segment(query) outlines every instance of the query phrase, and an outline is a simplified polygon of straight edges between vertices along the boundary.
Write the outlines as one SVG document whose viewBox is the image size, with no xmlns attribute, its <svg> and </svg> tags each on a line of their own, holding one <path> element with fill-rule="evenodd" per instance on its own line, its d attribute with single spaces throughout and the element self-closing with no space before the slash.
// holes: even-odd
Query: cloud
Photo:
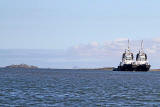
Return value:
<svg viewBox="0 0 160 107">
<path fill-rule="evenodd" d="M 160 38 L 154 38 L 153 41 L 154 42 L 160 43 Z"/>
<path fill-rule="evenodd" d="M 127 47 L 128 41 L 127 43 L 128 39 L 126 38 L 119 38 L 111 41 L 107 41 L 104 43 L 99 43 L 95 42 L 96 45 L 92 45 L 92 43 L 86 44 L 81 44 L 77 46 L 73 47 L 72 48 L 71 50 L 78 56 L 82 58 L 92 59 L 104 61 L 105 63 L 105 60 L 112 63 L 113 64 L 106 63 L 107 66 L 107 64 L 111 65 L 115 65 L 121 60 L 121 56 L 124 51 L 128 46 Z M 160 60 L 158 59 L 160 56 L 160 38 L 154 38 L 150 40 L 144 40 L 144 51 L 148 54 L 149 60 L 152 64 L 153 66 L 157 66 L 159 64 L 154 64 L 154 62 L 158 62 Z M 130 48 L 131 50 L 134 54 L 135 57 L 138 52 L 139 52 L 141 44 L 141 40 L 130 40 Z M 116 64 L 113 63 L 115 62 Z M 156 40 L 158 41 L 155 41 Z"/>
<path fill-rule="evenodd" d="M 11 64 L 18 64 L 23 63 L 35 65 L 42 67 L 61 68 L 71 68 L 75 66 L 84 68 L 85 67 L 98 67 L 117 66 L 121 60 L 121 56 L 124 51 L 127 47 L 127 38 L 118 38 L 116 39 L 111 41 L 107 41 L 104 43 L 93 42 L 86 44 L 82 44 L 75 46 L 69 48 L 65 50 L 13 50 L 15 49 L 9 50 L 1 49 L 0 52 L 1 66 L 5 66 Z M 159 61 L 160 49 L 160 42 L 154 40 L 160 40 L 160 39 L 154 39 L 154 38 L 151 40 L 144 40 L 144 50 L 148 55 L 150 61 L 153 66 L 155 66 L 160 65 Z M 140 40 L 130 40 L 130 47 L 135 56 L 136 54 L 140 48 Z"/>
<path fill-rule="evenodd" d="M 128 38 L 118 38 L 114 40 L 117 42 L 123 42 L 128 40 Z"/>
<path fill-rule="evenodd" d="M 87 45 L 83 44 L 76 46 L 72 47 L 71 51 L 72 49 L 74 52 L 75 53 L 79 55 L 80 56 L 86 57 L 84 56 L 91 57 L 104 57 L 118 55 L 118 56 L 122 54 L 119 54 L 122 52 L 128 47 L 127 44 L 128 39 L 126 38 L 118 38 L 120 39 L 116 39 L 112 41 L 106 41 L 106 42 L 101 44 L 96 42 L 87 44 L 85 44 Z"/>
<path fill-rule="evenodd" d="M 94 46 L 92 43 L 84 45 L 85 44 L 81 45 L 83 44 L 73 47 L 72 50 L 73 50 L 78 54 L 83 56 L 87 55 L 85 56 L 91 56 L 100 55 L 104 56 L 111 55 L 111 56 L 113 55 L 117 55 L 121 52 L 125 52 L 123 51 L 128 48 L 128 41 L 127 43 L 128 39 L 126 38 L 120 38 L 116 39 L 112 41 L 106 41 L 106 42 L 102 44 L 95 42 Z M 150 53 L 155 54 L 159 53 L 160 49 L 160 37 L 159 39 L 145 40 L 144 41 L 144 49 L 146 53 Z M 135 53 L 139 51 L 141 47 L 140 48 L 141 44 L 141 41 L 139 40 L 130 40 L 130 45 L 129 43 L 131 51 Z M 156 42 L 154 41 L 157 40 Z"/>
</svg>

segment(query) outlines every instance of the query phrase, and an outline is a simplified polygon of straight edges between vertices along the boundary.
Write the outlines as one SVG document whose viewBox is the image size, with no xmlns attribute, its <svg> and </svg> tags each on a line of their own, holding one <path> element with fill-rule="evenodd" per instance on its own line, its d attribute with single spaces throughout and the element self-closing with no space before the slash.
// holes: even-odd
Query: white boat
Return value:
<svg viewBox="0 0 160 107">
<path fill-rule="evenodd" d="M 125 49 L 125 51 L 122 56 L 122 62 L 121 60 L 120 64 L 117 69 L 119 71 L 133 71 L 134 59 L 133 54 L 130 50 L 129 43 L 129 39 L 128 41 L 128 49 Z"/>
<path fill-rule="evenodd" d="M 140 49 L 138 54 L 137 52 L 136 59 L 136 67 L 137 65 L 136 70 L 137 71 L 148 71 L 150 69 L 150 65 L 147 60 L 147 54 L 144 52 L 143 47 L 143 40 L 141 43 L 141 49 Z"/>
</svg>

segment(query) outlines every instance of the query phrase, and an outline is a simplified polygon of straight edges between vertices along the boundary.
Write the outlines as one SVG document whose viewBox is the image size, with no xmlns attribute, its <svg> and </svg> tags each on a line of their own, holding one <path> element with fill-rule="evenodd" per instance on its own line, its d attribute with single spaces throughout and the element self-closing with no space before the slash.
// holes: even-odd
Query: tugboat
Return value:
<svg viewBox="0 0 160 107">
<path fill-rule="evenodd" d="M 128 41 L 128 49 L 125 49 L 125 51 L 122 56 L 122 62 L 120 62 L 120 66 L 119 64 L 118 68 L 114 69 L 114 71 L 133 71 L 134 69 L 134 62 L 133 58 L 134 60 L 133 53 L 131 53 L 129 45 L 129 39 Z"/>
<path fill-rule="evenodd" d="M 149 71 L 149 70 L 151 66 L 148 62 L 147 59 L 147 55 L 148 54 L 144 53 L 143 46 L 143 40 L 141 43 L 141 50 L 140 48 L 139 52 L 136 57 L 136 64 L 137 68 L 136 66 L 136 71 Z"/>
<path fill-rule="evenodd" d="M 133 53 L 131 53 L 129 45 L 129 39 L 128 42 L 128 49 L 126 50 L 125 51 L 122 56 L 122 63 L 121 61 L 118 67 L 119 68 L 114 68 L 113 71 L 149 71 L 149 70 L 151 66 L 148 62 L 147 59 L 147 54 L 144 52 L 143 47 L 143 40 L 141 43 L 141 49 L 140 49 L 138 54 L 136 56 L 136 61 L 134 61 Z"/>
</svg>

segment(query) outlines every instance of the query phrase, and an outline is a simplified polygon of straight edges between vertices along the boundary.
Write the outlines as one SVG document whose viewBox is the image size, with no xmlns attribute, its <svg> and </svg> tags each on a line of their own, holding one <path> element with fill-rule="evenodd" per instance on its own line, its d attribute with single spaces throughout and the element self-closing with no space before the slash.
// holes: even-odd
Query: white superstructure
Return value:
<svg viewBox="0 0 160 107">
<path fill-rule="evenodd" d="M 133 58 L 133 53 L 130 52 L 129 41 L 128 39 L 128 49 L 125 49 L 125 53 L 123 53 L 122 60 L 123 61 L 119 64 L 122 66 L 125 64 L 133 64 L 134 63 Z"/>
<path fill-rule="evenodd" d="M 144 54 L 143 45 L 143 40 L 141 43 L 141 50 L 140 48 L 139 52 L 136 57 L 136 65 L 145 65 L 143 64 L 148 65 L 149 65 L 147 60 L 147 56 L 145 52 Z"/>
</svg>

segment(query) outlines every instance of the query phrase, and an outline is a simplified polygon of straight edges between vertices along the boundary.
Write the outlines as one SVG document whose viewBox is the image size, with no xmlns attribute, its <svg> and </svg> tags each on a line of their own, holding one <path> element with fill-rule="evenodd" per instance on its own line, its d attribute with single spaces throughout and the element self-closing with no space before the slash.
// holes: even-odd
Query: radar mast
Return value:
<svg viewBox="0 0 160 107">
<path fill-rule="evenodd" d="M 130 50 L 129 43 L 129 38 L 128 41 L 128 52 Z"/>
<path fill-rule="evenodd" d="M 141 52 L 143 52 L 143 39 L 141 42 Z"/>
</svg>

